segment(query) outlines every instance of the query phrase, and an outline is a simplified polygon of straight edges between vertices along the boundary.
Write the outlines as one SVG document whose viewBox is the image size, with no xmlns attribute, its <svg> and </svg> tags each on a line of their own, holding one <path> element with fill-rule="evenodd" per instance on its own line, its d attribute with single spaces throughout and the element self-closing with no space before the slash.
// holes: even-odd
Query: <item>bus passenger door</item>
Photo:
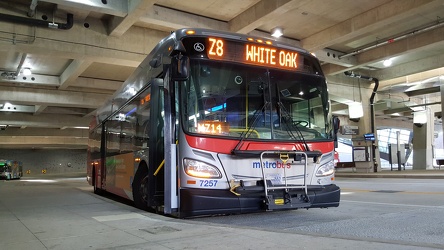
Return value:
<svg viewBox="0 0 444 250">
<path fill-rule="evenodd" d="M 163 166 L 164 160 L 164 111 L 163 105 L 164 101 L 163 89 L 163 85 L 162 81 L 158 79 L 153 79 L 151 90 L 151 107 L 150 116 L 151 128 L 149 132 L 149 157 L 148 180 L 148 206 L 163 206 L 164 190 L 164 170 Z"/>
</svg>

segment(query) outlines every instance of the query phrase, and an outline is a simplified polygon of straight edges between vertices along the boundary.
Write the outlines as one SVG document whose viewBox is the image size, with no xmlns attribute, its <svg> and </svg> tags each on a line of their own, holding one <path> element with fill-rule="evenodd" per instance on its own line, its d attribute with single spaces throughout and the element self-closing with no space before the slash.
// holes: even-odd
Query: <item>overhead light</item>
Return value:
<svg viewBox="0 0 444 250">
<path fill-rule="evenodd" d="M 74 127 L 72 128 L 79 129 L 89 129 L 89 127 L 80 126 L 78 127 Z"/>
<path fill-rule="evenodd" d="M 424 111 L 419 111 L 413 112 L 413 123 L 419 127 L 420 127 L 424 124 L 427 123 L 427 114 L 426 110 L 422 110 Z"/>
<path fill-rule="evenodd" d="M 386 67 L 388 67 L 392 65 L 392 59 L 388 59 L 383 61 L 383 65 Z"/>
<path fill-rule="evenodd" d="M 350 119 L 359 118 L 364 116 L 363 105 L 362 107 L 362 102 L 353 102 L 348 104 L 349 117 Z"/>
<path fill-rule="evenodd" d="M 23 68 L 22 73 L 24 74 L 22 75 L 28 76 L 32 74 L 32 72 L 30 68 Z"/>
<path fill-rule="evenodd" d="M 271 36 L 275 37 L 277 38 L 282 36 L 283 34 L 283 30 L 280 28 L 275 28 L 271 30 Z"/>
</svg>

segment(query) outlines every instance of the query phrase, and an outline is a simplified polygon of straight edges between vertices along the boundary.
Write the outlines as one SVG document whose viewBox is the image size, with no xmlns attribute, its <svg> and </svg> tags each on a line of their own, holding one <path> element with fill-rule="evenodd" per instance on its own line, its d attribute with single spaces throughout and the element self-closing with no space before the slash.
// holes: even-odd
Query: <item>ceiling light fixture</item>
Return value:
<svg viewBox="0 0 444 250">
<path fill-rule="evenodd" d="M 392 59 L 388 59 L 383 61 L 383 65 L 386 67 L 388 67 L 392 65 Z"/>
<path fill-rule="evenodd" d="M 282 28 L 279 28 L 277 27 L 271 30 L 271 36 L 275 37 L 277 38 L 282 36 L 283 35 L 283 31 Z"/>
<path fill-rule="evenodd" d="M 22 73 L 24 74 L 22 75 L 28 76 L 32 74 L 32 72 L 30 68 L 23 68 Z"/>
<path fill-rule="evenodd" d="M 422 125 L 427 123 L 427 114 L 426 110 L 422 110 L 424 111 L 419 111 L 413 112 L 413 123 L 418 127 L 422 127 Z"/>
<path fill-rule="evenodd" d="M 362 107 L 362 102 L 353 102 L 348 104 L 349 118 L 352 119 L 360 118 L 364 116 L 363 105 Z"/>
</svg>

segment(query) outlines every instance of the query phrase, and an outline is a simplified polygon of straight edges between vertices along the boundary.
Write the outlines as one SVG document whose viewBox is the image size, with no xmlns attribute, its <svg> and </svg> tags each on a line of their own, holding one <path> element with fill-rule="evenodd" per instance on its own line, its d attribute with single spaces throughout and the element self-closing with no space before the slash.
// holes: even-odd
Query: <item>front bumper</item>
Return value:
<svg viewBox="0 0 444 250">
<path fill-rule="evenodd" d="M 263 192 L 259 193 L 237 196 L 228 190 L 200 189 L 180 189 L 180 212 L 179 217 L 188 217 L 219 214 L 235 214 L 262 211 L 267 210 L 265 204 L 265 197 Z M 340 199 L 340 188 L 334 184 L 323 186 L 308 186 L 308 190 L 309 204 L 294 205 L 291 209 L 304 208 L 317 208 L 338 207 Z M 274 210 L 278 210 L 275 208 L 280 206 L 274 206 Z"/>
</svg>

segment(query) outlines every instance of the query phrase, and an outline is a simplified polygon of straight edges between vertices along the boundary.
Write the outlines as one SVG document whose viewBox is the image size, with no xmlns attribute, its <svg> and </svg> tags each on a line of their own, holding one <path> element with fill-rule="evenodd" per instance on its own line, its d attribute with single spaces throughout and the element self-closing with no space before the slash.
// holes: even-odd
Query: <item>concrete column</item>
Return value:
<svg viewBox="0 0 444 250">
<path fill-rule="evenodd" d="M 444 118 L 442 118 L 442 117 L 444 114 L 444 101 L 441 100 L 444 100 L 444 85 L 440 85 L 440 91 L 441 99 L 440 97 L 441 102 L 441 119 L 444 120 Z M 444 144 L 444 135 L 443 137 L 443 146 Z M 444 125 L 443 126 L 442 125 L 443 129 L 444 130 Z M 443 131 L 442 132 L 444 133 L 444 131 Z"/>
<path fill-rule="evenodd" d="M 433 169 L 433 156 L 432 151 L 434 128 L 434 115 L 429 108 L 426 109 L 427 117 L 427 123 L 421 126 L 417 125 L 413 125 L 413 170 L 420 170 Z"/>
</svg>

